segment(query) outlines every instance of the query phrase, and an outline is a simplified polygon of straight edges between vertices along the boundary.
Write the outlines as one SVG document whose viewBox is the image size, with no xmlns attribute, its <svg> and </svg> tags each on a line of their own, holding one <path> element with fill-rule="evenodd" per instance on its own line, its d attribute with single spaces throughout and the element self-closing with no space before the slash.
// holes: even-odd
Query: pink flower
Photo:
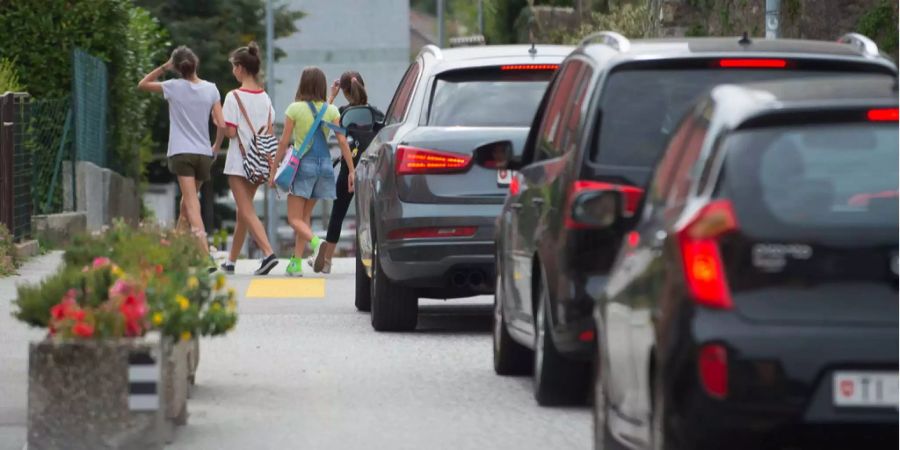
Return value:
<svg viewBox="0 0 900 450">
<path fill-rule="evenodd" d="M 79 322 L 73 326 L 72 331 L 75 335 L 80 337 L 85 338 L 91 337 L 94 333 L 94 327 L 84 322 Z"/>
<path fill-rule="evenodd" d="M 93 260 L 93 261 L 92 265 L 94 269 L 102 268 L 111 264 L 111 260 L 109 258 L 105 257 L 98 257 Z"/>
</svg>

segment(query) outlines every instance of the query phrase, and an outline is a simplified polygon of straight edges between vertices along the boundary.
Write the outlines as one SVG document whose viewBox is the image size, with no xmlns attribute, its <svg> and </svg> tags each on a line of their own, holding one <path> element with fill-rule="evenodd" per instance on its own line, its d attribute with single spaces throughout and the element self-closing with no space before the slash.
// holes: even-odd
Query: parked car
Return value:
<svg viewBox="0 0 900 450">
<path fill-rule="evenodd" d="M 630 232 L 596 308 L 599 370 L 595 382 L 596 448 L 710 449 L 747 447 L 752 449 L 832 445 L 839 438 L 851 438 L 840 448 L 896 448 L 898 418 L 898 130 L 897 87 L 895 79 L 860 77 L 796 81 L 743 86 L 725 85 L 714 88 L 683 120 L 670 142 L 650 184 L 637 227 Z M 610 218 L 607 228 L 627 219 L 608 205 L 623 202 L 618 193 L 606 192 L 597 197 L 597 218 Z"/>
<path fill-rule="evenodd" d="M 494 274 L 494 224 L 507 190 L 495 167 L 487 169 L 471 164 L 473 150 L 488 141 L 509 140 L 514 153 L 519 151 L 547 83 L 572 46 L 514 46 L 486 46 L 443 50 L 427 45 L 406 72 L 387 111 L 384 125 L 358 163 L 356 197 L 358 251 L 356 286 L 356 307 L 362 311 L 371 308 L 373 328 L 380 331 L 412 330 L 416 326 L 418 297 L 445 299 L 492 293 Z"/>
<path fill-rule="evenodd" d="M 588 217 L 593 204 L 586 200 L 607 191 L 622 193 L 624 214 L 633 217 L 656 160 L 692 101 L 716 84 L 791 78 L 814 78 L 843 73 L 875 73 L 894 78 L 897 67 L 880 55 L 870 40 L 858 35 L 847 36 L 842 43 L 788 40 L 761 40 L 716 38 L 631 41 L 613 32 L 603 32 L 586 38 L 578 49 L 566 59 L 541 102 L 521 157 L 496 151 L 500 143 L 491 143 L 476 152 L 476 159 L 489 166 L 521 170 L 520 191 L 508 201 L 497 231 L 497 285 L 495 297 L 494 364 L 497 374 L 534 373 L 534 394 L 541 405 L 583 402 L 587 396 L 595 336 L 592 314 L 593 301 L 606 284 L 611 266 L 631 222 L 600 228 Z"/>
</svg>

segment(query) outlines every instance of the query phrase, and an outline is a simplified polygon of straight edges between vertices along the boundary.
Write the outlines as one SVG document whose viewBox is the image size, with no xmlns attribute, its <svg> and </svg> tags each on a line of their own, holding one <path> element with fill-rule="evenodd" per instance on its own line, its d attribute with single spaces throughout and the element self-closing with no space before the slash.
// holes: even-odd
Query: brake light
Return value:
<svg viewBox="0 0 900 450">
<path fill-rule="evenodd" d="M 785 68 L 787 65 L 787 61 L 783 59 L 751 59 L 742 58 L 738 59 L 723 59 L 719 60 L 719 67 L 724 68 Z"/>
<path fill-rule="evenodd" d="M 560 65 L 554 64 L 521 64 L 517 65 L 505 65 L 501 66 L 501 71 L 554 71 L 558 69 Z"/>
<path fill-rule="evenodd" d="M 727 350 L 722 344 L 706 344 L 700 348 L 698 356 L 698 370 L 702 386 L 707 393 L 714 398 L 723 399 L 728 396 L 728 367 Z"/>
<path fill-rule="evenodd" d="M 425 149 L 400 145 L 397 150 L 395 170 L 398 175 L 413 174 L 446 173 L 462 171 L 466 170 L 470 164 L 472 157 L 455 153 Z"/>
<path fill-rule="evenodd" d="M 594 340 L 595 334 L 594 330 L 586 330 L 579 333 L 578 337 L 579 341 L 584 342 L 591 342 Z"/>
<path fill-rule="evenodd" d="M 711 308 L 728 309 L 733 307 L 719 248 L 718 239 L 721 235 L 737 230 L 738 226 L 731 204 L 725 200 L 718 200 L 710 203 L 701 209 L 678 233 L 679 242 L 683 261 L 683 268 L 689 293 L 697 303 Z"/>
<path fill-rule="evenodd" d="M 590 225 L 579 222 L 572 217 L 574 200 L 579 195 L 586 192 L 601 191 L 618 191 L 622 193 L 623 201 L 622 210 L 624 217 L 631 217 L 635 213 L 643 195 L 643 189 L 636 187 L 611 183 L 582 180 L 579 180 L 574 182 L 568 196 L 567 205 L 567 213 L 565 226 L 569 229 L 583 229 L 590 228 Z"/>
<path fill-rule="evenodd" d="M 509 190 L 509 194 L 511 195 L 515 195 L 519 194 L 520 190 L 520 183 L 517 174 L 513 173 L 510 181 Z"/>
<path fill-rule="evenodd" d="M 387 237 L 392 240 L 399 239 L 426 238 L 464 237 L 470 237 L 475 235 L 478 227 L 422 227 L 418 228 L 408 228 L 392 230 Z"/>
<path fill-rule="evenodd" d="M 872 109 L 867 112 L 867 117 L 869 121 L 898 121 L 898 108 L 883 108 L 881 109 Z"/>
</svg>

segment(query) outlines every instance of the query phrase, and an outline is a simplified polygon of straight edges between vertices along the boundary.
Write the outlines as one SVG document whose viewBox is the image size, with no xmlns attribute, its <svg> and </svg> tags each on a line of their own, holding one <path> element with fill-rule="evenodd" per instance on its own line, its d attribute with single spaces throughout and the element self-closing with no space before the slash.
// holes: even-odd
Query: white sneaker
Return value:
<svg viewBox="0 0 900 450">
<path fill-rule="evenodd" d="M 331 272 L 331 262 L 329 261 L 330 262 L 325 262 L 322 268 L 321 273 L 328 274 L 332 273 Z"/>
</svg>

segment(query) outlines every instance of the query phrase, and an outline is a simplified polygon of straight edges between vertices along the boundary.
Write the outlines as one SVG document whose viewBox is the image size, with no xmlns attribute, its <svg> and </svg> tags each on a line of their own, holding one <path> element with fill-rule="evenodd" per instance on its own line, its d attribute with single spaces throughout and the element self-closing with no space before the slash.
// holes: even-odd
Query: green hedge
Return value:
<svg viewBox="0 0 900 450">
<path fill-rule="evenodd" d="M 163 29 L 147 12 L 135 6 L 128 0 L 4 0 L 0 9 L 0 25 L 4 38 L 0 50 L 0 59 L 6 58 L 14 61 L 19 80 L 34 98 L 60 98 L 70 94 L 72 81 L 72 52 L 77 46 L 107 62 L 109 73 L 109 149 L 113 168 L 132 178 L 139 178 L 152 144 L 149 140 L 149 134 L 153 101 L 149 94 L 137 93 L 136 86 L 142 75 L 161 59 L 168 45 Z"/>
</svg>

